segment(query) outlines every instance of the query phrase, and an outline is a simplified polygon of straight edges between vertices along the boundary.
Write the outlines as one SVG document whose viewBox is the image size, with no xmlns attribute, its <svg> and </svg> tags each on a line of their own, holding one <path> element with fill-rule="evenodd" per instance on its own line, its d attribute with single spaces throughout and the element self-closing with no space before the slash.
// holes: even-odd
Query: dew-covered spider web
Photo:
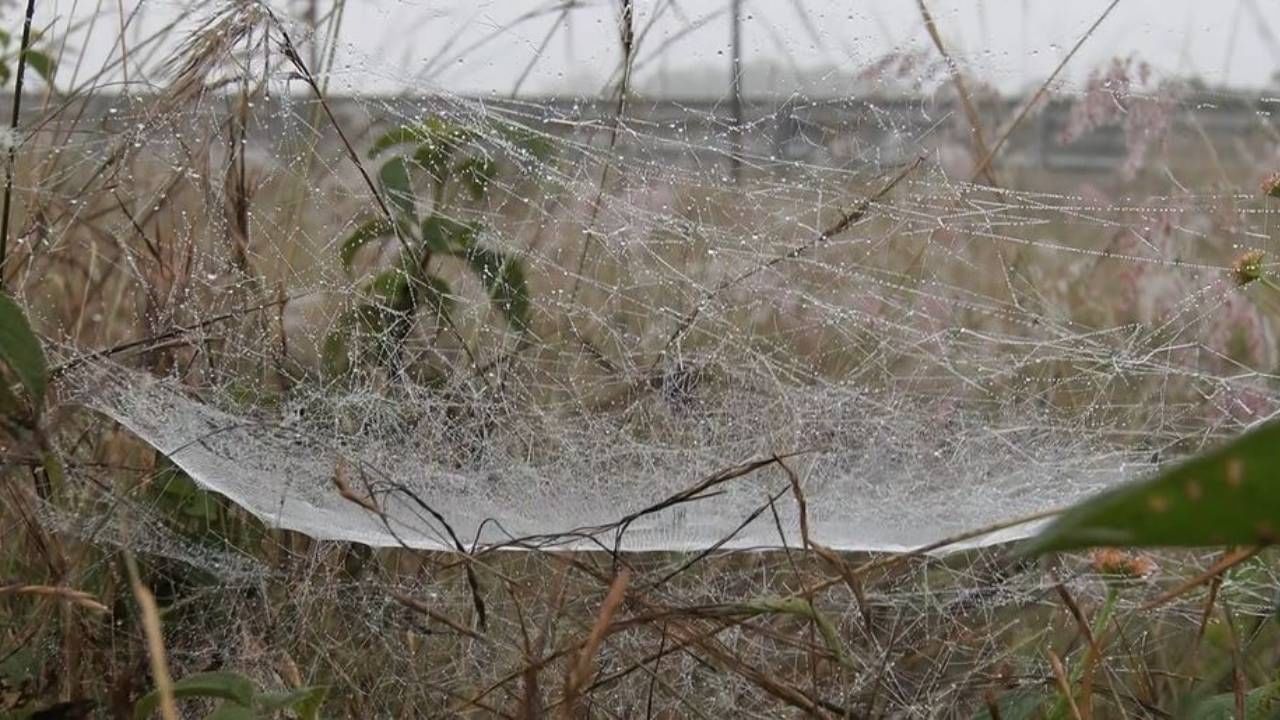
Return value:
<svg viewBox="0 0 1280 720">
<path fill-rule="evenodd" d="M 797 546 L 803 530 L 835 549 L 897 550 L 1059 507 L 1234 435 L 1280 410 L 1275 327 L 1280 298 L 1273 283 L 1277 202 L 1259 186 L 1280 164 L 1279 101 L 1255 65 L 1272 63 L 1245 21 L 1237 30 L 1242 57 L 1179 61 L 1116 48 L 1116 32 L 1146 32 L 1160 49 L 1195 35 L 1177 20 L 1108 13 L 1106 2 L 1058 25 L 1045 70 L 1015 50 L 982 51 L 956 12 L 936 12 L 934 38 L 913 6 L 881 43 L 840 49 L 838 21 L 859 39 L 876 13 L 789 20 L 758 2 L 743 26 L 748 48 L 797 48 L 798 64 L 744 60 L 734 84 L 724 7 L 653 2 L 583 9 L 605 18 L 559 40 L 573 4 L 509 24 L 472 18 L 433 60 L 396 63 L 354 38 L 328 43 L 324 24 L 253 2 L 179 12 L 178 58 L 147 65 L 141 48 L 124 87 L 85 94 L 31 137 L 65 145 L 45 187 L 60 213 L 92 222 L 119 244 L 72 248 L 94 277 L 110 266 L 97 327 L 65 327 L 60 377 L 66 400 L 91 408 L 154 448 L 200 486 L 225 496 L 272 526 L 378 546 L 673 550 Z M 596 83 L 590 90 L 543 56 L 584 33 L 608 37 L 576 57 Z M 27 263 L 14 272 L 27 297 L 60 300 Z M 451 82 L 452 66 L 474 62 L 499 93 Z M 829 43 L 825 62 L 811 61 L 807 32 Z M 986 543 L 1022 536 L 1030 523 L 974 539 Z M 84 132 L 60 134 L 76 106 Z M 32 234 L 27 246 L 64 242 Z"/>
</svg>

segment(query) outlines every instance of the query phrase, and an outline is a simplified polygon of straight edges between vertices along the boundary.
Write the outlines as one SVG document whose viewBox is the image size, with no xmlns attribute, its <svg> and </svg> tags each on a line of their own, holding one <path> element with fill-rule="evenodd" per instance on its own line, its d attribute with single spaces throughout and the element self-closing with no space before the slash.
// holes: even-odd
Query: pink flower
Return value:
<svg viewBox="0 0 1280 720">
<path fill-rule="evenodd" d="M 1144 165 L 1150 149 L 1154 144 L 1163 142 L 1171 126 L 1178 95 L 1178 85 L 1167 81 L 1138 93 L 1137 88 L 1148 85 L 1151 73 L 1147 63 L 1138 62 L 1135 74 L 1134 59 L 1130 58 L 1114 58 L 1107 70 L 1096 69 L 1089 75 L 1083 95 L 1073 105 L 1065 128 L 1059 136 L 1059 143 L 1070 144 L 1097 128 L 1120 125 L 1124 133 L 1127 155 L 1120 171 L 1124 178 L 1131 180 Z"/>
</svg>

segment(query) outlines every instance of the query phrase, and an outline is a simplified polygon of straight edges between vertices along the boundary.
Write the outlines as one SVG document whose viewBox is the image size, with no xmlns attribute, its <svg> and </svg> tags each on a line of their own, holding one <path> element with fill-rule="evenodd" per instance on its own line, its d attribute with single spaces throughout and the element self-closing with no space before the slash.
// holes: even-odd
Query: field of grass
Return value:
<svg viewBox="0 0 1280 720">
<path fill-rule="evenodd" d="M 991 147 L 1024 121 L 971 108 L 978 78 L 937 64 L 935 91 L 918 104 L 936 122 L 903 162 L 885 162 L 855 137 L 828 137 L 833 163 L 728 155 L 625 114 L 583 126 L 538 117 L 536 105 L 439 95 L 419 114 L 375 96 L 330 103 L 325 72 L 333 52 L 306 34 L 341 18 L 283 18 L 257 2 L 233 2 L 194 15 L 121 53 L 172 47 L 153 75 L 122 92 L 118 65 L 81 69 L 57 29 L 0 11 L 13 129 L 8 131 L 0 307 L 0 718 L 500 717 L 1265 718 L 1280 714 L 1280 566 L 1272 549 L 1280 466 L 1271 443 L 1280 399 L 1275 223 L 1280 130 L 1269 116 L 1234 136 L 1209 135 L 1179 84 L 1149 82 L 1122 61 L 1100 70 L 1083 89 L 1045 88 L 1070 107 L 1063 147 L 1107 128 L 1125 141 L 1111 166 L 1086 171 L 1003 164 Z M 307 439 L 306 451 L 254 461 L 276 473 L 226 478 L 195 471 L 189 455 L 129 430 L 127 406 L 107 399 L 132 372 L 153 376 L 183 398 L 238 420 L 247 457 L 261 437 Z M 1023 540 L 979 545 L 997 529 L 1015 533 L 1104 485 L 1170 471 L 1178 505 L 1158 485 L 1126 506 L 1064 517 L 1125 549 L 1068 539 L 1035 554 Z M 272 501 L 290 491 L 328 497 L 333 513 L 285 530 Z M 1192 478 L 1182 461 L 1249 431 L 1254 440 Z M 658 549 L 611 552 L 631 525 Z M 407 477 L 376 477 L 368 458 L 395 458 Z M 331 450 L 338 459 L 317 479 L 298 471 Z M 386 531 L 377 547 L 350 539 L 368 523 Z M 1214 494 L 1245 482 L 1253 495 Z"/>
</svg>

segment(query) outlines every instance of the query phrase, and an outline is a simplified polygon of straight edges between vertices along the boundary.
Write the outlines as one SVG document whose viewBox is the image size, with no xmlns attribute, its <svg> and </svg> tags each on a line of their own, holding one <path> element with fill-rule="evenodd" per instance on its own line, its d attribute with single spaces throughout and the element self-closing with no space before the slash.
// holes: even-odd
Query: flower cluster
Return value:
<svg viewBox="0 0 1280 720">
<path fill-rule="evenodd" d="M 1132 179 L 1146 162 L 1147 155 L 1152 145 L 1162 142 L 1170 129 L 1177 102 L 1178 86 L 1170 82 L 1161 82 L 1151 89 L 1151 67 L 1145 62 L 1136 62 L 1131 58 L 1114 58 L 1106 70 L 1096 69 L 1089 75 L 1084 92 L 1073 105 L 1066 126 L 1058 138 L 1061 144 L 1069 144 L 1098 128 L 1119 125 L 1123 130 L 1127 155 L 1120 174 L 1127 179 Z"/>
<path fill-rule="evenodd" d="M 1090 566 L 1097 574 L 1135 578 L 1145 578 L 1151 576 L 1158 570 L 1158 566 L 1150 555 L 1126 552 L 1117 548 L 1104 547 L 1093 550 L 1089 557 Z"/>
</svg>

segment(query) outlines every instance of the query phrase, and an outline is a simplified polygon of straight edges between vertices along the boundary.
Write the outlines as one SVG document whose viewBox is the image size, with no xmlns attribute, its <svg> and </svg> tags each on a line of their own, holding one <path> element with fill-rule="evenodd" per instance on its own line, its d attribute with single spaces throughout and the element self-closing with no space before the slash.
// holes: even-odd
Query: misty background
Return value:
<svg viewBox="0 0 1280 720">
<path fill-rule="evenodd" d="M 621 0 L 297 0 L 269 5 L 297 28 L 298 41 L 320 67 L 329 67 L 329 91 L 338 94 L 451 93 L 535 96 L 600 96 L 616 88 L 622 59 L 619 26 Z M 886 58 L 938 59 L 915 3 L 910 0 L 739 0 L 742 94 L 747 97 L 822 96 L 913 91 L 910 63 L 886 66 Z M 1149 64 L 1155 76 L 1193 79 L 1210 88 L 1263 89 L 1276 87 L 1280 58 L 1280 4 L 1271 0 L 1121 0 L 1060 76 L 1057 89 L 1069 92 L 1083 83 L 1089 72 L 1114 58 L 1131 57 Z M 1110 4 L 1112 0 L 930 0 L 929 6 L 949 51 L 974 77 L 1006 94 L 1037 88 Z M 632 91 L 655 98 L 715 98 L 729 95 L 733 0 L 635 0 Z M 39 4 L 35 25 L 65 44 L 68 57 L 84 51 L 79 67 L 96 69 L 122 56 L 121 29 L 129 58 L 130 86 L 163 85 L 167 77 L 161 59 L 185 33 L 160 33 L 169 25 L 192 29 L 221 4 L 142 0 L 58 0 Z M 333 58 L 318 57 L 332 27 L 341 28 Z M 74 86 L 76 69 L 63 67 L 58 80 Z M 4 4 L 5 20 L 15 19 L 17 5 Z M 122 84 L 127 73 L 117 71 L 112 80 Z"/>
</svg>

